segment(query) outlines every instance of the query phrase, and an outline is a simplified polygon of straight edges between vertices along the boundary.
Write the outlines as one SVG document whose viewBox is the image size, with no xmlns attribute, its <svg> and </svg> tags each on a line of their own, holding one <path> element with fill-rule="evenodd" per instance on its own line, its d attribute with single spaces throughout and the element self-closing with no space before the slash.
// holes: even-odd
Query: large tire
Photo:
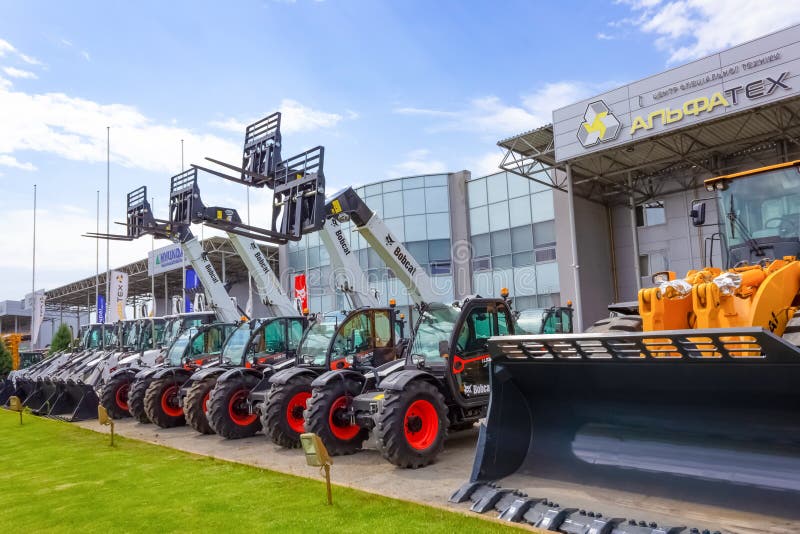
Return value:
<svg viewBox="0 0 800 534">
<path fill-rule="evenodd" d="M 261 419 L 263 427 L 273 442 L 284 448 L 299 448 L 301 444 L 299 435 L 305 431 L 304 411 L 312 393 L 311 383 L 314 377 L 307 375 L 298 375 L 293 377 L 284 384 L 273 384 L 270 389 L 265 403 L 261 409 Z"/>
<path fill-rule="evenodd" d="M 430 464 L 443 449 L 447 437 L 449 421 L 444 397 L 434 385 L 425 381 L 418 380 L 408 383 L 404 390 L 387 392 L 383 406 L 378 418 L 376 430 L 378 443 L 383 457 L 394 465 L 405 468 L 418 468 Z"/>
<path fill-rule="evenodd" d="M 109 416 L 114 419 L 123 419 L 131 416 L 128 400 L 131 383 L 131 374 L 122 374 L 110 378 L 101 390 L 100 403 L 106 410 Z"/>
<path fill-rule="evenodd" d="M 317 434 L 325 445 L 331 455 L 346 455 L 355 453 L 362 448 L 363 443 L 368 436 L 368 431 L 344 420 L 341 416 L 348 406 L 357 391 L 361 390 L 360 385 L 349 383 L 344 379 L 333 379 L 323 386 L 314 388 L 304 413 L 306 431 Z"/>
<path fill-rule="evenodd" d="M 152 381 L 146 392 L 144 401 L 145 411 L 148 417 L 153 423 L 162 428 L 170 428 L 185 425 L 186 421 L 183 410 L 178 406 L 177 402 L 179 390 L 182 384 L 182 381 L 172 376 L 167 376 Z"/>
<path fill-rule="evenodd" d="M 241 439 L 255 435 L 263 427 L 257 413 L 248 413 L 246 401 L 249 393 L 255 385 L 254 381 L 241 377 L 237 377 L 218 383 L 212 392 L 209 399 L 207 416 L 212 429 L 219 435 L 227 439 Z"/>
<path fill-rule="evenodd" d="M 214 430 L 211 427 L 207 416 L 208 404 L 211 392 L 214 388 L 216 384 L 216 377 L 210 377 L 203 380 L 197 381 L 192 385 L 187 394 L 184 401 L 184 411 L 187 422 L 193 429 L 202 434 L 214 434 Z"/>
<path fill-rule="evenodd" d="M 151 378 L 140 378 L 134 380 L 130 387 L 128 394 L 128 401 L 129 411 L 132 417 L 140 423 L 147 424 L 151 422 L 145 411 L 144 404 L 144 398 L 147 390 L 151 382 Z"/>
<path fill-rule="evenodd" d="M 643 332 L 642 319 L 640 315 L 623 315 L 605 318 L 598 321 L 585 330 L 588 333 L 633 332 Z"/>
</svg>

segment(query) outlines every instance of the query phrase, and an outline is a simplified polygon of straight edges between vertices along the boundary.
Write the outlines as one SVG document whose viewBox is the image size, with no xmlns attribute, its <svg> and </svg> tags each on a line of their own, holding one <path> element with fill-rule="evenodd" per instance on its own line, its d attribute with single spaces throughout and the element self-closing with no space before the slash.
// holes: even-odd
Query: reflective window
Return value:
<svg viewBox="0 0 800 534">
<path fill-rule="evenodd" d="M 540 249 L 535 251 L 535 258 L 537 263 L 539 262 L 556 261 L 556 248 L 546 248 L 544 249 Z"/>
<path fill-rule="evenodd" d="M 509 208 L 508 201 L 503 201 L 489 205 L 489 227 L 491 231 L 500 230 L 509 228 Z"/>
<path fill-rule="evenodd" d="M 389 192 L 398 191 L 402 190 L 402 180 L 398 179 L 396 180 L 390 180 L 383 183 L 383 188 L 384 194 Z"/>
<path fill-rule="evenodd" d="M 372 196 L 365 198 L 365 202 L 369 208 L 383 218 L 383 207 L 382 196 Z"/>
<path fill-rule="evenodd" d="M 447 186 L 448 175 L 432 175 L 425 177 L 425 183 L 426 187 L 443 186 Z"/>
<path fill-rule="evenodd" d="M 658 225 L 666 223 L 666 216 L 664 202 L 660 201 L 651 202 L 636 206 L 636 219 L 638 227 L 651 226 Z"/>
<path fill-rule="evenodd" d="M 439 260 L 449 260 L 451 256 L 450 251 L 450 243 L 449 239 L 440 239 L 438 240 L 432 240 L 428 242 L 428 248 L 429 252 L 428 257 L 430 261 Z"/>
<path fill-rule="evenodd" d="M 422 188 L 425 184 L 424 177 L 414 177 L 408 178 L 403 179 L 403 188 L 406 189 Z"/>
<path fill-rule="evenodd" d="M 544 245 L 554 245 L 556 241 L 555 230 L 555 221 L 550 221 L 534 224 L 534 243 L 537 248 Z"/>
<path fill-rule="evenodd" d="M 489 234 L 473 235 L 471 241 L 473 249 L 473 257 L 487 256 L 491 254 L 490 241 Z"/>
<path fill-rule="evenodd" d="M 473 260 L 473 271 L 477 272 L 482 271 L 486 271 L 491 269 L 491 262 L 490 257 L 487 256 L 483 257 L 475 257 Z M 473 287 L 473 291 L 477 290 Z"/>
<path fill-rule="evenodd" d="M 509 199 L 522 196 L 527 196 L 529 193 L 529 179 L 516 175 L 510 173 L 506 173 L 507 177 Z"/>
<path fill-rule="evenodd" d="M 314 268 L 320 266 L 319 251 L 319 247 L 310 247 L 307 251 L 308 264 L 309 268 Z"/>
<path fill-rule="evenodd" d="M 429 213 L 444 212 L 449 212 L 449 206 L 448 191 L 447 187 L 429 187 L 424 190 L 425 194 L 425 199 L 426 211 Z"/>
<path fill-rule="evenodd" d="M 533 238 L 533 231 L 531 226 L 521 226 L 523 227 L 511 228 L 511 246 L 513 252 L 520 252 L 533 250 L 534 239 Z"/>
<path fill-rule="evenodd" d="M 383 192 L 381 183 L 376 183 L 378 184 L 373 184 L 365 186 L 365 192 L 367 196 L 377 195 L 381 195 Z"/>
<path fill-rule="evenodd" d="M 467 187 L 469 207 L 475 207 L 487 204 L 486 179 L 479 179 L 477 180 L 473 180 L 467 183 Z"/>
<path fill-rule="evenodd" d="M 304 329 L 303 322 L 298 319 L 290 319 L 289 325 L 288 340 L 288 345 L 289 349 L 296 349 L 298 346 L 303 334 Z"/>
<path fill-rule="evenodd" d="M 375 310 L 375 347 L 385 347 L 389 345 L 391 341 L 391 324 L 388 310 Z"/>
<path fill-rule="evenodd" d="M 514 253 L 512 256 L 512 265 L 515 267 L 519 267 L 532 265 L 534 262 L 534 257 L 533 252 L 524 252 Z"/>
<path fill-rule="evenodd" d="M 450 222 L 448 213 L 437 213 L 426 215 L 427 229 L 427 239 L 446 239 L 450 237 Z"/>
<path fill-rule="evenodd" d="M 492 269 L 499 269 L 508 268 L 512 266 L 512 259 L 511 255 L 504 255 L 500 256 L 496 256 L 492 258 Z"/>
<path fill-rule="evenodd" d="M 405 235 L 407 240 L 423 240 L 427 238 L 426 223 L 426 217 L 423 215 L 405 216 Z"/>
<path fill-rule="evenodd" d="M 496 256 L 511 253 L 511 244 L 510 233 L 507 229 L 502 231 L 494 232 L 491 233 L 491 248 L 492 256 Z"/>
<path fill-rule="evenodd" d="M 485 205 L 480 207 L 470 209 L 470 226 L 473 234 L 483 234 L 489 232 L 488 209 Z"/>
<path fill-rule="evenodd" d="M 528 196 L 516 198 L 509 200 L 509 213 L 511 226 L 517 226 L 525 224 L 530 224 L 532 219 L 531 214 L 531 204 Z"/>
<path fill-rule="evenodd" d="M 425 213 L 425 189 L 414 189 L 403 191 L 404 213 L 408 215 L 422 214 Z"/>
<path fill-rule="evenodd" d="M 378 268 L 384 266 L 383 262 L 378 255 L 374 248 L 368 248 L 367 251 L 368 263 L 368 267 L 371 269 Z"/>
<path fill-rule="evenodd" d="M 417 241 L 415 242 L 410 242 L 406 243 L 406 247 L 410 254 L 416 259 L 418 263 L 423 264 L 428 263 L 429 259 L 428 254 L 428 241 Z"/>
<path fill-rule="evenodd" d="M 383 218 L 401 217 L 404 213 L 403 208 L 403 193 L 401 191 L 384 194 L 384 207 Z"/>
<path fill-rule="evenodd" d="M 401 217 L 396 217 L 398 218 L 386 219 L 384 221 L 387 226 L 397 239 L 402 242 L 406 240 L 405 237 L 405 232 L 404 219 Z"/>
<path fill-rule="evenodd" d="M 499 173 L 488 177 L 487 178 L 487 189 L 488 203 L 492 204 L 493 203 L 505 200 L 508 198 L 508 194 L 505 173 Z"/>
<path fill-rule="evenodd" d="M 532 221 L 536 222 L 554 219 L 555 215 L 554 215 L 553 192 L 551 188 L 547 190 L 531 196 L 531 209 Z"/>
<path fill-rule="evenodd" d="M 450 274 L 451 272 L 451 261 L 431 261 L 429 270 L 430 274 L 434 276 Z"/>
</svg>

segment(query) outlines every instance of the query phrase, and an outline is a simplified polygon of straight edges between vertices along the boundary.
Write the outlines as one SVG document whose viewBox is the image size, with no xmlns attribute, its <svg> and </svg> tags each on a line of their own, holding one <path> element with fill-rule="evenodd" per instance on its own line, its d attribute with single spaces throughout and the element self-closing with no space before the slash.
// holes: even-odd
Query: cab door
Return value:
<svg viewBox="0 0 800 534">
<path fill-rule="evenodd" d="M 456 401 L 461 405 L 467 407 L 486 403 L 490 392 L 490 383 L 488 341 L 489 337 L 513 334 L 513 318 L 509 308 L 503 301 L 498 301 L 476 299 L 468 302 L 463 309 L 451 340 L 449 357 L 448 376 Z"/>
</svg>

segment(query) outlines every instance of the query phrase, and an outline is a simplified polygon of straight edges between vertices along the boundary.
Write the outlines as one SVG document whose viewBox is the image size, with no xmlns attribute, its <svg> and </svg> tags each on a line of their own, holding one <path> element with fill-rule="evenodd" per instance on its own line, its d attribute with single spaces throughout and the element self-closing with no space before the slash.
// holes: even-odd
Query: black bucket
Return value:
<svg viewBox="0 0 800 534">
<path fill-rule="evenodd" d="M 550 499 L 577 500 L 577 506 L 609 514 L 625 514 L 640 506 L 646 519 L 649 513 L 670 519 L 708 516 L 724 528 L 753 522 L 756 531 L 784 528 L 800 520 L 800 355 L 796 347 L 765 331 L 750 329 L 658 333 L 658 351 L 647 337 L 654 334 L 590 334 L 491 338 L 492 391 L 486 426 L 482 429 L 471 481 L 493 481 Z"/>
</svg>

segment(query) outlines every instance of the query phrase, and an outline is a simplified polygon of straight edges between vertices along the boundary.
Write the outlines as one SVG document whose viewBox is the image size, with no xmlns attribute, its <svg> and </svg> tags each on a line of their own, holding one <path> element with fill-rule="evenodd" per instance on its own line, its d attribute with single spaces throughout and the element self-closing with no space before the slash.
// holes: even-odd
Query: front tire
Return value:
<svg viewBox="0 0 800 534">
<path fill-rule="evenodd" d="M 128 401 L 131 383 L 131 374 L 122 374 L 110 378 L 102 389 L 100 399 L 100 403 L 106 410 L 109 416 L 115 419 L 123 419 L 131 416 L 129 409 L 129 401 Z"/>
<path fill-rule="evenodd" d="M 377 440 L 383 457 L 394 465 L 405 468 L 418 468 L 430 464 L 444 448 L 448 425 L 447 408 L 443 396 L 434 385 L 424 381 L 411 381 L 403 390 L 386 392 L 385 402 L 378 418 L 377 428 Z"/>
<path fill-rule="evenodd" d="M 184 412 L 187 422 L 193 429 L 202 434 L 214 434 L 214 430 L 210 426 L 207 414 L 210 395 L 216 384 L 216 378 L 213 377 L 195 382 L 189 390 L 185 398 Z"/>
<path fill-rule="evenodd" d="M 255 435 L 262 427 L 258 414 L 249 412 L 247 401 L 248 396 L 255 383 L 242 377 L 227 380 L 218 384 L 213 390 L 209 399 L 207 416 L 212 429 L 219 435 L 227 439 L 241 439 Z"/>
<path fill-rule="evenodd" d="M 350 422 L 346 417 L 346 412 L 354 396 L 354 391 L 359 391 L 361 387 L 357 384 L 349 383 L 345 380 L 334 379 L 323 386 L 314 388 L 304 413 L 306 431 L 317 434 L 325 445 L 330 455 L 349 455 L 358 451 L 367 437 L 368 432 L 357 425 Z"/>
<path fill-rule="evenodd" d="M 178 404 L 178 395 L 182 382 L 174 377 L 169 376 L 153 380 L 147 390 L 144 401 L 145 411 L 148 417 L 153 423 L 162 428 L 170 428 L 185 425 L 186 421 L 183 410 Z"/>
<path fill-rule="evenodd" d="M 264 429 L 274 443 L 285 448 L 300 448 L 300 436 L 305 430 L 304 412 L 312 393 L 311 383 L 314 377 L 305 375 L 299 375 L 293 377 L 283 384 L 273 384 L 270 389 L 265 403 L 262 409 L 261 421 Z"/>
<path fill-rule="evenodd" d="M 131 385 L 128 394 L 128 401 L 129 411 L 132 417 L 140 423 L 145 424 L 150 423 L 150 420 L 146 413 L 144 406 L 144 398 L 147 390 L 151 382 L 151 378 L 141 378 L 139 379 L 135 379 Z"/>
</svg>

